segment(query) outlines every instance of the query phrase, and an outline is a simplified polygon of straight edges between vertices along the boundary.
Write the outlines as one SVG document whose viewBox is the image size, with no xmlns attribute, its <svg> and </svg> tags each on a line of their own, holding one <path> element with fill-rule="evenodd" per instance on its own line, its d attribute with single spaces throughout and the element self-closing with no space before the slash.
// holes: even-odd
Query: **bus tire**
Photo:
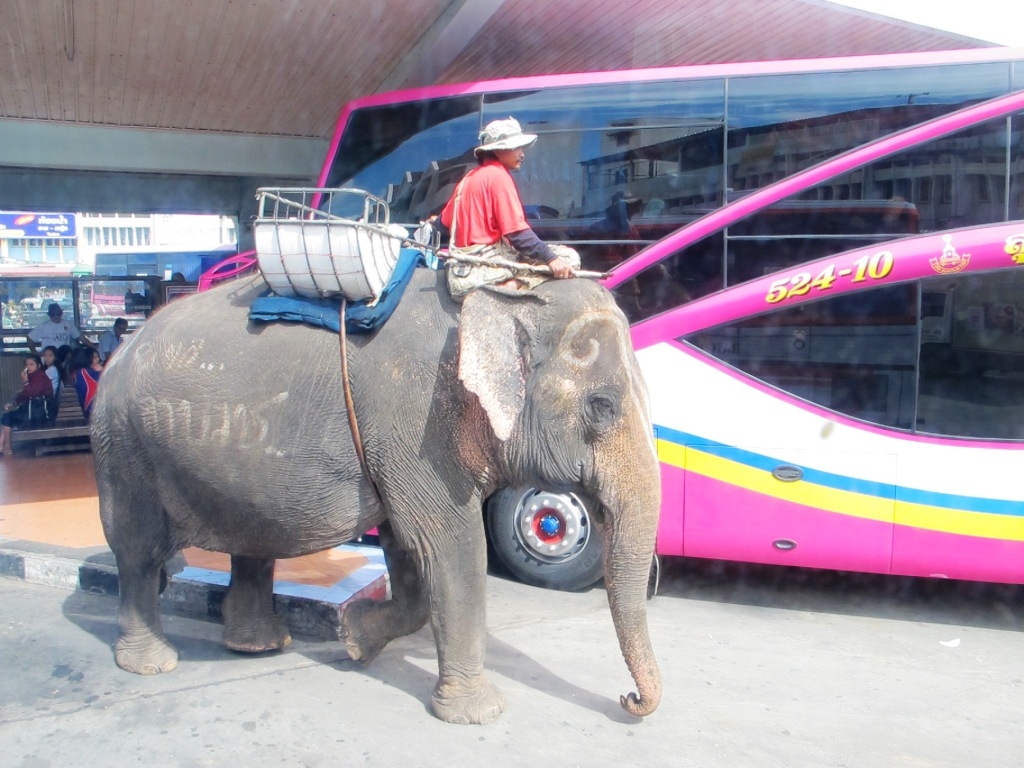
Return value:
<svg viewBox="0 0 1024 768">
<path fill-rule="evenodd" d="M 527 487 L 515 489 L 508 488 L 500 490 L 490 497 L 486 504 L 486 518 L 489 541 L 499 560 L 516 579 L 530 585 L 566 591 L 577 591 L 588 588 L 600 580 L 603 574 L 603 535 L 581 500 L 573 494 L 559 494 L 534 488 Z"/>
</svg>

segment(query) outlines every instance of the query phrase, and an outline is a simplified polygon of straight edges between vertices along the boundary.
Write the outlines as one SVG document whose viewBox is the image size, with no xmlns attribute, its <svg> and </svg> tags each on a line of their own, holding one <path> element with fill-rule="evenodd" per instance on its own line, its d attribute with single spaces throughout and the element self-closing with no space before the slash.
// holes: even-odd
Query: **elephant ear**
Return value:
<svg viewBox="0 0 1024 768">
<path fill-rule="evenodd" d="M 458 376 L 464 386 L 477 396 L 495 434 L 502 441 L 507 441 L 524 406 L 529 365 L 529 337 L 520 315 L 536 302 L 544 303 L 541 297 L 531 292 L 487 287 L 470 291 L 463 303 L 458 327 L 459 349 Z"/>
</svg>

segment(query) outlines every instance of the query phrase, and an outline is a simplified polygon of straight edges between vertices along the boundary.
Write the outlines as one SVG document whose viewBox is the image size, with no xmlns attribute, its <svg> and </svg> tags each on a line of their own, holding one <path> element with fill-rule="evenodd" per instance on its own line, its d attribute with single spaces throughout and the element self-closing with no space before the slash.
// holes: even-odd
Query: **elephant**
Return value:
<svg viewBox="0 0 1024 768">
<path fill-rule="evenodd" d="M 529 291 L 484 286 L 456 304 L 445 289 L 444 272 L 418 268 L 391 319 L 372 334 L 348 336 L 346 360 L 350 399 L 358 430 L 351 430 L 337 333 L 297 322 L 256 323 L 248 318 L 249 306 L 267 287 L 259 273 L 176 301 L 158 310 L 110 361 L 95 400 L 91 434 L 103 531 L 117 562 L 120 590 L 115 663 L 127 671 L 150 675 L 175 669 L 178 655 L 160 628 L 159 596 L 169 558 L 191 546 L 230 554 L 230 584 L 222 606 L 225 645 L 239 652 L 280 650 L 292 640 L 273 608 L 273 562 L 337 546 L 377 526 L 390 577 L 390 599 L 351 601 L 341 613 L 339 635 L 352 659 L 368 663 L 392 640 L 432 624 L 440 669 L 430 704 L 435 716 L 452 723 L 491 723 L 506 709 L 506 700 L 484 674 L 487 553 L 482 501 L 496 489 L 530 483 L 585 497 L 605 536 L 605 586 L 619 644 L 637 690 L 619 700 L 636 717 L 651 714 L 661 701 L 661 681 L 646 621 L 646 587 L 654 549 L 660 501 L 659 469 L 646 390 L 632 349 L 627 321 L 604 286 L 587 279 L 551 280 Z"/>
</svg>

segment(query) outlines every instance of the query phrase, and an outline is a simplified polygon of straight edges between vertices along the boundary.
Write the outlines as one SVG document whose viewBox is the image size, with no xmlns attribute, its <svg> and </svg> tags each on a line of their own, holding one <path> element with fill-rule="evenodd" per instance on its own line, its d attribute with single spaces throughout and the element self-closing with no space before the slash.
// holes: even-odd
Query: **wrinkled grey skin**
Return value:
<svg viewBox="0 0 1024 768">
<path fill-rule="evenodd" d="M 419 269 L 396 313 L 376 336 L 349 338 L 349 373 L 368 464 L 384 505 L 365 478 L 355 452 L 344 404 L 337 334 L 301 325 L 247 323 L 248 306 L 266 286 L 258 276 L 178 301 L 160 310 L 110 363 L 94 405 L 92 436 L 104 533 L 117 559 L 120 579 L 118 666 L 141 675 L 170 671 L 178 657 L 161 630 L 157 595 L 165 562 L 185 546 L 227 552 L 232 558 L 231 585 L 223 606 L 226 645 L 235 650 L 257 652 L 285 647 L 291 639 L 272 609 L 273 560 L 330 548 L 378 525 L 392 579 L 393 598 L 388 602 L 358 601 L 347 608 L 342 620 L 344 641 L 352 658 L 369 661 L 390 641 L 432 623 L 440 668 L 431 708 L 443 720 L 462 723 L 493 722 L 506 707 L 502 694 L 484 678 L 486 550 L 481 501 L 498 486 L 534 484 L 584 495 L 607 535 L 606 584 L 619 643 L 639 692 L 622 698 L 622 705 L 634 715 L 648 715 L 660 702 L 661 684 L 646 625 L 645 590 L 655 539 L 660 489 L 645 390 L 629 342 L 626 320 L 604 288 L 581 279 L 548 282 L 530 293 L 482 288 L 466 298 L 460 315 L 436 274 Z"/>
</svg>

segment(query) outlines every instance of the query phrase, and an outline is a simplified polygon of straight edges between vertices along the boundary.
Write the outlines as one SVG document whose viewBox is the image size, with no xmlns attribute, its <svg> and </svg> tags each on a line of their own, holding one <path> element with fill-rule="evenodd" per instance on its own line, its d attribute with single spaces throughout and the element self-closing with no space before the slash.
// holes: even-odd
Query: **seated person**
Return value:
<svg viewBox="0 0 1024 768">
<path fill-rule="evenodd" d="M 120 317 L 115 320 L 113 328 L 105 332 L 99 337 L 98 346 L 99 352 L 103 363 L 105 364 L 113 353 L 123 341 L 123 337 L 127 330 L 128 326 L 128 322 L 124 317 Z"/>
<path fill-rule="evenodd" d="M 3 406 L 3 411 L 0 420 L 0 454 L 12 455 L 11 431 L 13 426 L 21 426 L 36 423 L 45 423 L 49 416 L 40 400 L 45 399 L 52 400 L 53 388 L 50 379 L 44 371 L 41 358 L 35 354 L 28 354 L 22 372 L 23 387 L 12 399 Z"/>
<path fill-rule="evenodd" d="M 99 352 L 93 349 L 85 348 L 79 348 L 73 352 L 71 369 L 74 373 L 75 386 L 81 408 L 86 419 L 90 417 L 93 400 L 97 391 L 100 378 L 103 368 Z"/>
<path fill-rule="evenodd" d="M 63 345 L 57 348 L 57 365 L 62 375 L 62 385 L 73 385 L 73 375 L 69 368 L 72 354 L 72 347 L 68 345 Z"/>
<path fill-rule="evenodd" d="M 524 208 L 511 173 L 519 170 L 524 160 L 524 149 L 537 141 L 537 135 L 523 132 L 517 120 L 511 118 L 490 122 L 479 135 L 480 145 L 474 149 L 478 165 L 462 178 L 441 213 L 439 231 L 449 233 L 451 257 L 457 262 L 459 255 L 503 259 L 549 266 L 552 277 L 559 279 L 574 277 L 579 266 L 579 254 L 569 247 L 549 245 L 540 240 L 527 221 Z M 544 278 L 515 273 L 512 269 L 463 262 L 449 269 L 449 287 L 457 301 L 469 289 L 484 284 L 496 284 L 508 287 L 532 287 Z"/>
<path fill-rule="evenodd" d="M 44 369 L 53 386 L 53 396 L 59 395 L 59 390 L 64 378 L 62 368 L 58 361 L 58 349 L 50 344 L 43 351 L 41 357 Z"/>
</svg>

